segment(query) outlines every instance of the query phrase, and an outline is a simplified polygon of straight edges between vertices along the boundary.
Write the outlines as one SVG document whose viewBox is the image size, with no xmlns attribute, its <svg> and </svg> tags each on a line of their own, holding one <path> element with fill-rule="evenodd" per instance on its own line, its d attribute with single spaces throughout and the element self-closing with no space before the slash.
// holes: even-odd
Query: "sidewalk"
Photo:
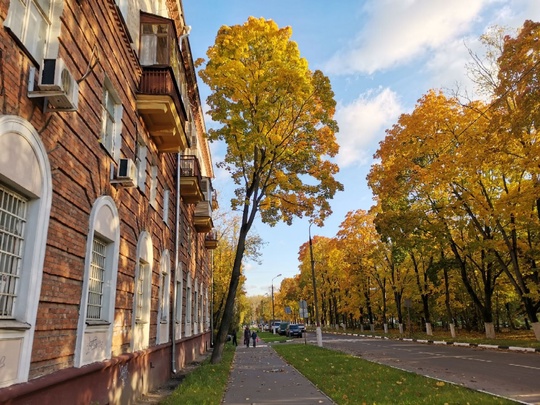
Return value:
<svg viewBox="0 0 540 405">
<path fill-rule="evenodd" d="M 294 368 L 281 359 L 270 345 L 262 344 L 254 348 L 239 345 L 236 350 L 227 388 L 222 404 L 230 405 L 249 404 L 255 405 L 276 404 L 284 404 L 288 403 L 297 405 L 334 404 L 330 399 L 321 392 L 307 379 Z"/>
</svg>

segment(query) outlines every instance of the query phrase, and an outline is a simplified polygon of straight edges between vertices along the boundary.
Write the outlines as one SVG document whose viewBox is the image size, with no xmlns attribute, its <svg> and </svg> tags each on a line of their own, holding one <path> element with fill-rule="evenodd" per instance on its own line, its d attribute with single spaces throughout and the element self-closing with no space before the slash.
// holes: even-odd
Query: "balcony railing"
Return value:
<svg viewBox="0 0 540 405">
<path fill-rule="evenodd" d="M 185 203 L 198 203 L 204 200 L 203 191 L 201 187 L 201 183 L 202 179 L 198 160 L 196 156 L 188 155 L 180 157 L 180 193 Z"/>
<path fill-rule="evenodd" d="M 148 130 L 160 152 L 180 152 L 188 147 L 188 139 L 185 129 L 187 116 L 172 68 L 168 66 L 144 66 L 137 98 L 137 108 L 143 119 Z"/>
<path fill-rule="evenodd" d="M 208 249 L 216 249 L 218 244 L 217 233 L 214 231 L 210 231 L 212 232 L 208 232 L 205 237 L 205 247 Z"/>
</svg>

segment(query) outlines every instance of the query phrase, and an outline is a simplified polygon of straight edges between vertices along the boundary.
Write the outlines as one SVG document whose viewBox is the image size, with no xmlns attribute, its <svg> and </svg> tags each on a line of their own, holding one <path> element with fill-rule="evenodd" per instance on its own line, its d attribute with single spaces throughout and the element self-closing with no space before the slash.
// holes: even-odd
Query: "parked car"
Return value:
<svg viewBox="0 0 540 405">
<path fill-rule="evenodd" d="M 272 321 L 271 332 L 274 333 L 279 333 L 279 329 L 280 327 L 281 321 L 274 321 L 273 323 Z"/>
<path fill-rule="evenodd" d="M 286 329 L 286 336 L 291 337 L 300 337 L 301 339 L 303 330 L 299 324 L 289 324 Z"/>
<path fill-rule="evenodd" d="M 278 333 L 280 335 L 286 335 L 286 332 L 288 325 L 291 323 L 287 322 L 281 322 L 279 326 Z"/>
</svg>

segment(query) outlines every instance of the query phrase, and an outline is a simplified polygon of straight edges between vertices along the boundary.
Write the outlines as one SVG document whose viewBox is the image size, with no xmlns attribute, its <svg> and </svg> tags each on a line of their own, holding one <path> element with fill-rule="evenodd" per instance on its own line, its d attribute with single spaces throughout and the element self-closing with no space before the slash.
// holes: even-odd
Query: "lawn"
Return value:
<svg viewBox="0 0 540 405">
<path fill-rule="evenodd" d="M 322 391 L 338 404 L 471 404 L 515 404 L 515 402 L 492 396 L 462 387 L 370 362 L 356 357 L 332 350 L 311 345 L 286 344 L 273 346 L 282 357 L 310 380 Z"/>
<path fill-rule="evenodd" d="M 225 346 L 221 363 L 216 365 L 210 363 L 210 357 L 203 362 L 200 366 L 189 374 L 169 397 L 160 403 L 163 405 L 178 405 L 182 404 L 199 405 L 220 405 L 228 382 L 231 366 L 236 348 L 228 342 Z"/>
<path fill-rule="evenodd" d="M 411 333 L 405 332 L 402 336 L 397 329 L 390 329 L 388 334 L 384 334 L 382 330 L 377 330 L 373 333 L 368 330 L 361 331 L 357 330 L 349 329 L 344 332 L 366 335 L 371 335 L 391 338 L 393 339 L 406 338 L 421 339 L 435 341 L 458 342 L 477 344 L 486 344 L 509 347 L 511 346 L 520 347 L 527 347 L 540 349 L 540 341 L 536 340 L 533 330 L 505 330 L 496 334 L 496 339 L 487 339 L 483 333 L 458 330 L 454 339 L 449 332 L 450 331 L 435 329 L 432 336 L 428 336 L 425 332 L 419 330 L 415 330 Z M 333 332 L 344 333 L 343 329 L 338 330 L 334 329 L 325 329 L 324 332 Z"/>
</svg>

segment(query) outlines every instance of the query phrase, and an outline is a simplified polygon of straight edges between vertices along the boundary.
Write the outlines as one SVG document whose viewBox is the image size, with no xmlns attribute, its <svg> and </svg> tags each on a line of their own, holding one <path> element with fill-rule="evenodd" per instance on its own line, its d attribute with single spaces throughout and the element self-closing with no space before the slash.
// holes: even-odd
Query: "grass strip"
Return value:
<svg viewBox="0 0 540 405">
<path fill-rule="evenodd" d="M 226 344 L 222 356 L 222 361 L 218 364 L 210 364 L 210 356 L 198 367 L 188 375 L 170 396 L 165 400 L 159 403 L 163 405 L 188 404 L 199 405 L 217 405 L 221 404 L 228 381 L 232 362 L 234 357 L 235 347 L 230 344 Z"/>
<path fill-rule="evenodd" d="M 259 332 L 258 335 L 264 342 L 269 343 L 280 342 L 284 342 L 290 339 L 290 338 L 278 334 L 274 334 L 270 332 Z"/>
<path fill-rule="evenodd" d="M 473 404 L 477 405 L 510 404 L 515 404 L 515 402 L 437 380 L 374 363 L 343 353 L 311 345 L 289 344 L 272 346 L 282 357 L 311 381 L 322 391 L 338 404 Z"/>
</svg>

